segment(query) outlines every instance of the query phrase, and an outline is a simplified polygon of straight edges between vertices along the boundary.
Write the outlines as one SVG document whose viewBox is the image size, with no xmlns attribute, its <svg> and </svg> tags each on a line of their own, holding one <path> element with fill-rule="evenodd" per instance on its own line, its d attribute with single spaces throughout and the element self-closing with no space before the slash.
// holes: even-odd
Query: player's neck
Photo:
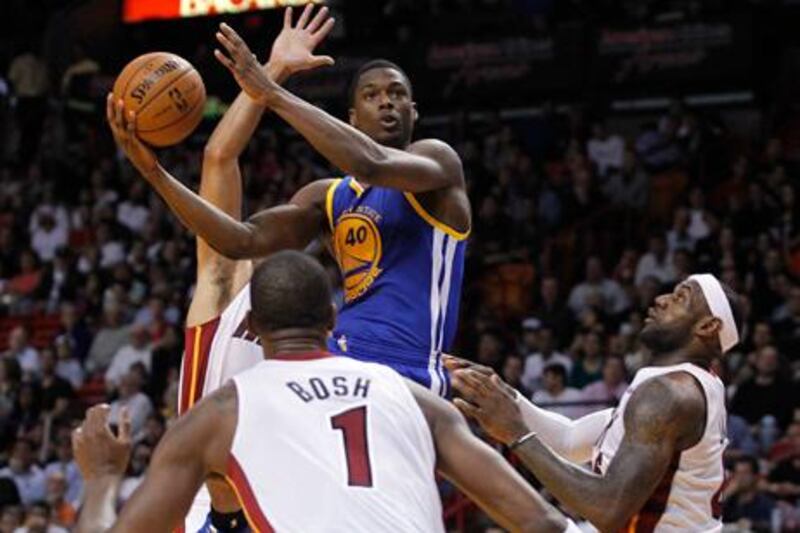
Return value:
<svg viewBox="0 0 800 533">
<path fill-rule="evenodd" d="M 294 354 L 305 354 L 326 351 L 326 334 L 316 329 L 297 328 L 293 329 L 278 330 L 262 337 L 262 345 L 264 349 L 265 358 L 269 359 L 286 355 L 290 356 Z"/>
<path fill-rule="evenodd" d="M 688 363 L 694 364 L 703 368 L 708 369 L 711 363 L 705 358 L 696 355 L 685 349 L 680 349 L 674 351 L 661 354 L 654 354 L 650 363 L 650 366 L 667 366 Z"/>
</svg>

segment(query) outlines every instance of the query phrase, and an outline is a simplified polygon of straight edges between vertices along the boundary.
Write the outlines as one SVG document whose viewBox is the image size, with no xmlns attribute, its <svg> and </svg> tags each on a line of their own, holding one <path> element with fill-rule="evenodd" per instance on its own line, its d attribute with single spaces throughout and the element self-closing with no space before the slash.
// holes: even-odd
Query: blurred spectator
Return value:
<svg viewBox="0 0 800 533">
<path fill-rule="evenodd" d="M 135 234 L 141 233 L 144 229 L 145 225 L 150 215 L 150 211 L 146 205 L 147 197 L 147 184 L 142 180 L 137 179 L 132 184 L 127 198 L 118 204 L 116 217 L 118 222 Z"/>
<path fill-rule="evenodd" d="M 575 286 L 569 296 L 568 304 L 573 313 L 577 316 L 594 305 L 598 305 L 600 310 L 612 315 L 620 313 L 628 307 L 629 303 L 627 296 L 619 284 L 615 281 L 605 277 L 601 261 L 598 257 L 591 257 L 587 260 L 585 281 Z"/>
<path fill-rule="evenodd" d="M 124 322 L 124 311 L 120 304 L 113 302 L 105 303 L 103 317 L 104 323 L 95 336 L 90 349 L 86 364 L 88 370 L 92 372 L 100 371 L 105 372 L 117 352 L 124 346 L 130 338 L 131 327 Z"/>
<path fill-rule="evenodd" d="M 732 478 L 723 492 L 723 520 L 727 523 L 737 523 L 742 530 L 765 531 L 770 531 L 774 502 L 758 488 L 759 479 L 758 462 L 754 457 L 744 457 L 735 461 Z"/>
<path fill-rule="evenodd" d="M 758 354 L 754 376 L 740 385 L 732 401 L 731 412 L 740 416 L 752 425 L 760 423 L 764 417 L 771 416 L 777 420 L 780 427 L 785 428 L 791 419 L 796 402 L 796 390 L 787 377 L 780 372 L 780 357 L 777 350 L 772 346 L 765 346 Z"/>
<path fill-rule="evenodd" d="M 134 440 L 137 444 L 142 443 L 146 444 L 154 449 L 166 431 L 166 424 L 163 416 L 159 412 L 154 412 L 148 417 L 142 430 L 139 434 L 133 436 Z"/>
<path fill-rule="evenodd" d="M 776 323 L 775 328 L 777 339 L 777 343 L 783 353 L 785 353 L 794 361 L 800 360 L 800 285 L 796 285 L 791 288 L 786 307 L 786 317 Z"/>
<path fill-rule="evenodd" d="M 24 512 L 23 508 L 17 505 L 9 505 L 4 508 L 0 517 L 0 530 L 3 533 L 15 533 L 20 526 L 21 528 L 24 517 Z M 4 479 L 0 477 L 0 482 L 4 481 Z"/>
<path fill-rule="evenodd" d="M 730 463 L 737 459 L 746 456 L 756 456 L 759 450 L 759 446 L 754 437 L 751 429 L 747 422 L 741 417 L 737 415 L 729 413 L 727 417 L 727 433 L 729 441 L 724 453 L 725 463 Z"/>
<path fill-rule="evenodd" d="M 660 234 L 653 234 L 648 241 L 648 252 L 641 256 L 636 267 L 635 280 L 636 285 L 640 285 L 648 276 L 657 279 L 661 285 L 666 285 L 675 281 L 676 277 L 676 272 L 672 262 L 672 258 L 668 252 L 664 236 Z"/>
<path fill-rule="evenodd" d="M 552 328 L 556 344 L 563 344 L 567 342 L 567 338 L 571 331 L 571 326 L 572 318 L 569 310 L 561 294 L 558 279 L 554 276 L 544 276 L 541 281 L 540 286 L 540 299 L 534 309 L 535 317 Z"/>
<path fill-rule="evenodd" d="M 583 400 L 590 404 L 587 407 L 587 412 L 591 412 L 618 405 L 618 404 L 628 387 L 624 362 L 620 357 L 606 357 L 603 367 L 603 377 L 601 381 L 597 381 L 586 386 L 582 391 Z"/>
<path fill-rule="evenodd" d="M 118 500 L 119 504 L 124 504 L 130 497 L 143 480 L 146 469 L 150 461 L 153 449 L 149 444 L 142 442 L 136 444 L 133 448 L 127 474 L 121 483 L 118 495 Z"/>
<path fill-rule="evenodd" d="M 768 491 L 777 498 L 796 503 L 800 497 L 800 422 L 795 422 L 790 426 L 784 439 L 776 444 L 770 452 L 770 458 L 776 463 L 768 477 Z"/>
<path fill-rule="evenodd" d="M 3 356 L 16 359 L 23 371 L 33 375 L 39 375 L 41 368 L 38 351 L 30 345 L 27 330 L 24 326 L 20 325 L 12 329 L 9 335 L 9 349 Z"/>
<path fill-rule="evenodd" d="M 49 83 L 47 66 L 32 45 L 27 47 L 11 61 L 8 73 L 8 79 L 12 84 L 17 98 L 16 109 L 16 118 L 21 133 L 20 144 L 20 162 L 27 164 L 38 150 L 41 131 L 46 112 L 46 98 L 49 87 Z"/>
<path fill-rule="evenodd" d="M 510 355 L 505 358 L 502 371 L 501 376 L 506 383 L 517 390 L 521 394 L 527 397 L 531 397 L 531 391 L 522 383 L 521 378 L 523 373 L 524 365 L 523 359 L 516 355 Z"/>
<path fill-rule="evenodd" d="M 49 412 L 55 408 L 59 399 L 71 400 L 75 395 L 70 382 L 57 375 L 56 371 L 57 361 L 55 351 L 51 348 L 46 348 L 41 353 L 41 370 L 40 387 L 41 403 L 42 409 Z"/>
<path fill-rule="evenodd" d="M 14 446 L 6 468 L 0 469 L 0 477 L 11 478 L 16 485 L 21 501 L 25 506 L 46 499 L 46 481 L 44 473 L 34 462 L 34 448 L 31 442 L 22 438 L 18 438 Z"/>
<path fill-rule="evenodd" d="M 71 343 L 68 337 L 62 335 L 56 338 L 54 345 L 57 358 L 56 369 L 56 374 L 70 383 L 73 389 L 79 389 L 84 381 L 85 373 L 80 361 L 74 357 Z"/>
<path fill-rule="evenodd" d="M 567 356 L 557 350 L 551 327 L 540 323 L 535 318 L 526 320 L 528 327 L 536 325 L 528 321 L 534 320 L 538 323 L 538 327 L 530 332 L 535 336 L 535 351 L 530 353 L 525 359 L 524 370 L 521 380 L 524 387 L 532 391 L 539 390 L 542 386 L 543 373 L 545 368 L 549 365 L 555 363 L 561 364 L 569 373 L 572 369 L 572 360 Z"/>
<path fill-rule="evenodd" d="M 59 472 L 54 472 L 47 476 L 47 501 L 52 511 L 52 522 L 56 525 L 65 528 L 70 528 L 75 525 L 77 517 L 77 509 L 66 499 L 67 481 L 64 475 Z"/>
<path fill-rule="evenodd" d="M 576 337 L 577 341 L 577 345 L 574 351 L 576 362 L 572 369 L 569 379 L 570 386 L 577 389 L 581 389 L 592 383 L 603 379 L 604 356 L 603 352 L 602 339 L 598 333 L 590 331 Z"/>
<path fill-rule="evenodd" d="M 73 456 L 73 452 L 69 432 L 57 436 L 55 444 L 55 458 L 45 466 L 45 474 L 48 478 L 54 476 L 62 476 L 66 483 L 66 487 L 64 497 L 66 502 L 77 509 L 80 504 L 83 488 L 83 481 Z"/>
<path fill-rule="evenodd" d="M 57 251 L 66 245 L 68 240 L 68 228 L 65 226 L 57 226 L 54 218 L 49 214 L 42 214 L 38 220 L 35 228 L 32 232 L 31 243 L 31 247 L 37 254 L 40 260 L 45 261 L 51 261 L 55 256 Z"/>
<path fill-rule="evenodd" d="M 142 392 L 143 383 L 140 376 L 137 372 L 130 370 L 122 376 L 119 385 L 119 395 L 118 399 L 111 403 L 111 408 L 109 416 L 109 423 L 118 425 L 120 422 L 121 409 L 127 409 L 131 423 L 131 434 L 136 435 L 143 429 L 147 419 L 153 411 L 152 401 Z"/>
<path fill-rule="evenodd" d="M 670 255 L 681 249 L 693 252 L 695 245 L 695 240 L 689 232 L 689 228 L 690 218 L 689 211 L 684 208 L 680 208 L 675 211 L 673 219 L 673 224 L 671 228 L 667 233 L 667 237 L 668 251 Z"/>
<path fill-rule="evenodd" d="M 600 121 L 592 125 L 592 136 L 587 143 L 587 151 L 589 159 L 593 162 L 596 167 L 598 176 L 605 177 L 610 171 L 623 168 L 623 164 L 625 148 L 625 143 L 621 136 L 609 133 L 604 122 Z"/>
<path fill-rule="evenodd" d="M 130 342 L 120 348 L 114 356 L 105 374 L 106 385 L 113 389 L 120 383 L 122 377 L 129 372 L 132 365 L 138 362 L 143 363 L 148 373 L 152 367 L 152 348 L 148 338 L 148 334 L 144 326 L 135 323 L 130 330 Z"/>
<path fill-rule="evenodd" d="M 544 368 L 544 388 L 535 392 L 532 398 L 533 403 L 541 406 L 546 409 L 574 419 L 580 417 L 584 411 L 584 408 L 578 404 L 583 400 L 579 390 L 566 386 L 567 380 L 566 368 L 558 363 L 552 363 Z"/>
<path fill-rule="evenodd" d="M 17 529 L 14 533 L 68 533 L 68 531 L 54 522 L 53 517 L 53 511 L 50 505 L 42 500 L 34 503 L 30 506 L 23 526 Z"/>
<path fill-rule="evenodd" d="M 60 309 L 60 317 L 61 335 L 67 339 L 72 349 L 73 356 L 82 361 L 85 359 L 90 348 L 92 340 L 92 335 L 83 318 L 74 304 L 70 302 L 65 302 Z"/>
<path fill-rule="evenodd" d="M 649 177 L 639 164 L 635 152 L 629 148 L 625 148 L 623 163 L 620 169 L 610 169 L 609 173 L 603 186 L 603 193 L 614 207 L 639 211 L 644 210 L 647 206 L 650 184 Z"/>
<path fill-rule="evenodd" d="M 499 371 L 502 363 L 502 356 L 503 346 L 499 337 L 494 332 L 484 332 L 479 338 L 477 347 L 476 360 L 481 364 L 492 368 L 496 371 Z"/>
</svg>

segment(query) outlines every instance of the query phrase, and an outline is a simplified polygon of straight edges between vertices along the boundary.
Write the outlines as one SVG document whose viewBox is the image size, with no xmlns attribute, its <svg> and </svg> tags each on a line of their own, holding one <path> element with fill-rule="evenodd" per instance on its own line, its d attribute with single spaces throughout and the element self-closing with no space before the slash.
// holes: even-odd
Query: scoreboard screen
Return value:
<svg viewBox="0 0 800 533">
<path fill-rule="evenodd" d="M 230 14 L 300 5 L 311 3 L 323 3 L 323 0 L 123 0 L 123 22 L 137 22 L 156 19 L 175 19 L 200 16 L 210 16 L 224 14 Z"/>
</svg>

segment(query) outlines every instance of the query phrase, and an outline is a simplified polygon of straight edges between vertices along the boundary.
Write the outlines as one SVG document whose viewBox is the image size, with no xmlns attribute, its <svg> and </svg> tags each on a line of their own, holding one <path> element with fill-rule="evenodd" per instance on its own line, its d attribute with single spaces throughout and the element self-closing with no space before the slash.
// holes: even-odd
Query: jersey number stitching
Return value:
<svg viewBox="0 0 800 533">
<path fill-rule="evenodd" d="M 331 417 L 331 427 L 342 432 L 348 471 L 348 486 L 372 487 L 372 475 L 367 433 L 367 406 L 353 408 Z"/>
</svg>

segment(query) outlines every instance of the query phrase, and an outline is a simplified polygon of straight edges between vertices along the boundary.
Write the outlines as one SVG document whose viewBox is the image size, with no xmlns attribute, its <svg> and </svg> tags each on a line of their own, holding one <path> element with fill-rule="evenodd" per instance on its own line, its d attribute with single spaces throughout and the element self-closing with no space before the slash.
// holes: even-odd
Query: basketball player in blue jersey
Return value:
<svg viewBox="0 0 800 533">
<path fill-rule="evenodd" d="M 322 155 L 348 175 L 341 179 L 326 179 L 310 183 L 297 192 L 288 204 L 261 211 L 243 222 L 235 219 L 189 190 L 160 165 L 154 153 L 135 136 L 136 116 L 119 102 L 111 109 L 109 118 L 116 141 L 134 165 L 189 229 L 220 253 L 232 259 L 261 258 L 282 249 L 301 249 L 321 237 L 339 265 L 344 282 L 345 303 L 329 344 L 330 351 L 356 358 L 383 363 L 440 395 L 447 395 L 449 383 L 441 362 L 441 353 L 449 348 L 456 329 L 466 239 L 470 231 L 471 217 L 461 162 L 455 151 L 445 143 L 431 138 L 412 142 L 413 126 L 418 117 L 410 82 L 401 68 L 385 59 L 369 62 L 356 73 L 350 92 L 349 125 L 281 88 L 260 65 L 243 40 L 224 23 L 216 37 L 228 55 L 216 49 L 215 56 L 231 71 L 251 103 L 238 111 L 257 117 L 266 109 L 274 111 L 300 133 Z"/>
</svg>

